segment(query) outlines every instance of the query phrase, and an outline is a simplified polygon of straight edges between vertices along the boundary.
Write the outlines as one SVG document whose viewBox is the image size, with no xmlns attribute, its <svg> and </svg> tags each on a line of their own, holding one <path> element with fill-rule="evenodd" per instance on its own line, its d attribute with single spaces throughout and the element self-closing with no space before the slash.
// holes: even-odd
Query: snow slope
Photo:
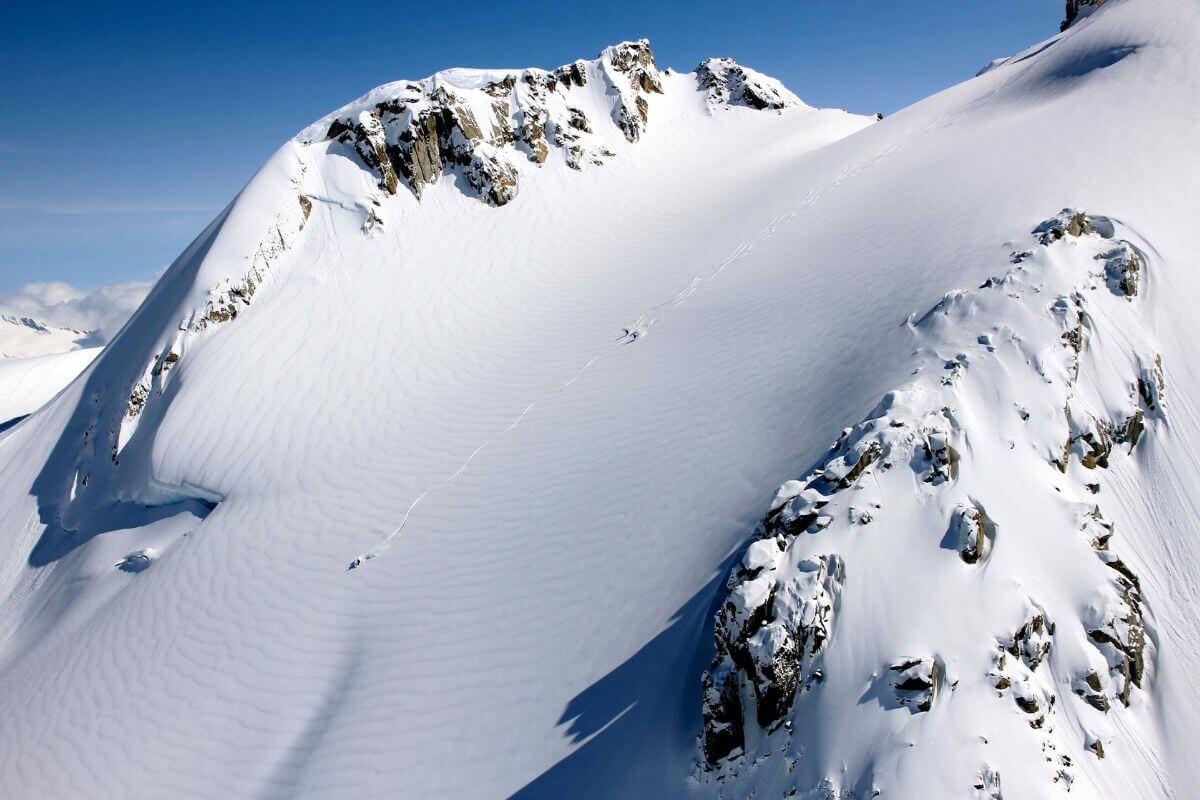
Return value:
<svg viewBox="0 0 1200 800">
<path fill-rule="evenodd" d="M 0 426 L 9 425 L 41 407 L 78 376 L 99 352 L 91 333 L 67 328 L 54 327 L 32 318 L 0 314 Z"/>
<path fill-rule="evenodd" d="M 0 741 L 0 794 L 19 797 L 565 797 L 997 796 L 1184 798 L 1198 785 L 1189 745 L 1200 727 L 1195 506 L 1200 431 L 1195 407 L 1193 230 L 1200 11 L 1184 0 L 1111 0 L 1055 37 L 881 122 L 805 106 L 772 81 L 720 60 L 693 74 L 657 70 L 646 46 L 631 42 L 557 71 L 456 70 L 383 88 L 318 122 L 283 147 L 163 276 L 127 326 L 63 394 L 0 438 Z M 752 661 L 736 656 L 742 742 L 722 754 L 706 748 L 704 682 L 739 645 L 724 609 L 767 568 L 788 599 L 771 605 L 771 630 L 806 640 L 802 656 L 772 662 L 787 639 L 758 637 Z M 786 665 L 800 687 L 778 716 L 759 712 L 789 681 L 756 669 Z M 804 524 L 803 487 L 833 497 Z M 1137 294 L 1123 287 L 1136 253 Z M 873 440 L 880 456 L 853 472 Z M 793 525 L 772 529 L 785 503 Z"/>
<path fill-rule="evenodd" d="M 101 348 L 85 348 L 39 356 L 20 358 L 0 358 L 0 423 L 9 422 L 38 410 L 75 379 L 99 354 Z"/>
</svg>

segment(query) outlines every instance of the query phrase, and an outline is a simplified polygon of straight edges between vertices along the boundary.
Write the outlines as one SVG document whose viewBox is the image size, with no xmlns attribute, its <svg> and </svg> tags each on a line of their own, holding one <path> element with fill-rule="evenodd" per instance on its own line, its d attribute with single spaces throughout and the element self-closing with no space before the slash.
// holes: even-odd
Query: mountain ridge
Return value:
<svg viewBox="0 0 1200 800">
<path fill-rule="evenodd" d="M 1178 798 L 1200 779 L 1187 745 L 1200 728 L 1195 521 L 1200 445 L 1194 361 L 1194 198 L 1180 188 L 1200 179 L 1187 147 L 1196 124 L 1198 13 L 1191 3 L 1117 1 L 983 74 L 879 121 L 825 109 L 771 109 L 766 89 L 724 111 L 741 78 L 723 61 L 702 74 L 657 72 L 661 95 L 619 73 L 627 97 L 583 96 L 600 77 L 553 90 L 585 112 L 594 140 L 616 153 L 599 168 L 571 169 L 561 147 L 540 164 L 506 142 L 519 189 L 501 206 L 487 204 L 458 160 L 496 153 L 473 106 L 480 137 L 462 136 L 464 114 L 437 107 L 437 180 L 395 186 L 329 123 L 287 143 L 166 272 L 125 328 L 75 382 L 41 410 L 0 433 L 0 665 L 0 736 L 22 747 L 0 751 L 0 788 L 16 796 L 744 797 L 976 796 Z M 612 112 L 642 96 L 648 112 L 635 144 Z M 399 146 L 411 106 L 394 119 L 383 143 Z M 436 106 L 419 86 L 416 119 Z"/>
</svg>

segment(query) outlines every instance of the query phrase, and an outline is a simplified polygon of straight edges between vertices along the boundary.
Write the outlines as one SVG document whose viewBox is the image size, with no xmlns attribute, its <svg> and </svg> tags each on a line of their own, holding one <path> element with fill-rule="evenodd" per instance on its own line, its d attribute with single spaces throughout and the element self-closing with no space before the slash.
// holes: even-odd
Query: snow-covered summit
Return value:
<svg viewBox="0 0 1200 800">
<path fill-rule="evenodd" d="M 123 330 L 61 395 L 0 433 L 0 738 L 2 797 L 861 798 L 1184 798 L 1200 781 L 1192 744 L 1200 733 L 1200 539 L 1200 437 L 1196 249 L 1200 163 L 1189 155 L 1200 120 L 1200 8 L 1186 0 L 1110 0 L 1084 22 L 884 120 L 792 105 L 781 87 L 722 60 L 689 74 L 660 70 L 639 42 L 557 70 L 457 70 L 382 88 L 286 143 L 164 274 Z"/>
<path fill-rule="evenodd" d="M 696 70 L 697 77 L 706 90 L 710 106 L 742 105 L 761 110 L 765 109 L 780 110 L 787 108 L 807 107 L 799 98 L 775 79 L 740 65 L 728 58 L 710 58 L 702 62 Z"/>
<path fill-rule="evenodd" d="M 653 110 L 666 86 L 647 39 L 624 42 L 605 48 L 596 59 L 576 61 L 553 70 L 536 69 L 504 70 L 450 69 L 422 80 L 388 83 L 308 127 L 297 139 L 304 143 L 328 139 L 350 145 L 378 176 L 380 189 L 394 195 L 403 183 L 417 196 L 446 172 L 460 171 L 470 189 L 491 205 L 504 205 L 516 195 L 521 172 L 520 163 L 544 164 L 552 154 L 574 170 L 602 165 L 616 156 L 622 142 L 637 143 L 649 126 Z M 692 77 L 706 90 L 709 105 L 742 105 L 757 109 L 804 107 L 800 100 L 774 80 L 723 58 L 704 61 Z M 674 92 L 687 91 L 676 82 Z"/>
</svg>

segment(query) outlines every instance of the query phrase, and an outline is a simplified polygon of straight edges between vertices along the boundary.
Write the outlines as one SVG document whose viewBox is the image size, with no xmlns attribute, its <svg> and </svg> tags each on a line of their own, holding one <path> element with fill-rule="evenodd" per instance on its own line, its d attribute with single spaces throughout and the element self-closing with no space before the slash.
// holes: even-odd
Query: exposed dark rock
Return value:
<svg viewBox="0 0 1200 800">
<path fill-rule="evenodd" d="M 1065 11 L 1065 18 L 1060 25 L 1060 30 L 1065 31 L 1082 16 L 1085 16 L 1090 13 L 1103 4 L 1105 0 L 1067 0 Z"/>
<path fill-rule="evenodd" d="M 1005 648 L 1009 654 L 1019 659 L 1031 672 L 1036 671 L 1049 653 L 1052 645 L 1054 626 L 1046 620 L 1044 612 L 1035 604 L 1031 603 L 1031 611 L 1024 623 L 1016 630 Z"/>
<path fill-rule="evenodd" d="M 576 61 L 571 64 L 562 66 L 557 69 L 553 72 L 553 78 L 565 87 L 573 86 L 584 87 L 587 83 L 586 61 Z"/>
<path fill-rule="evenodd" d="M 1120 426 L 1116 427 L 1113 433 L 1114 438 L 1117 443 L 1129 443 L 1131 449 L 1136 446 L 1145 429 L 1144 422 L 1144 414 L 1141 410 L 1137 410 L 1124 421 Z"/>
<path fill-rule="evenodd" d="M 510 96 L 516 83 L 516 79 L 514 75 L 509 75 L 499 81 L 492 82 L 485 85 L 483 90 L 491 96 L 500 98 Z"/>
<path fill-rule="evenodd" d="M 1137 382 L 1138 392 L 1146 409 L 1152 412 L 1158 412 L 1162 410 L 1164 404 L 1165 390 L 1165 378 L 1162 363 L 1161 356 L 1156 354 L 1151 368 L 1143 365 Z"/>
<path fill-rule="evenodd" d="M 1094 232 L 1093 220 L 1083 212 L 1072 209 L 1065 209 L 1057 216 L 1045 221 L 1033 230 L 1034 234 L 1039 236 L 1039 242 L 1043 245 L 1048 245 L 1067 236 L 1078 237 L 1090 234 Z"/>
<path fill-rule="evenodd" d="M 1105 563 L 1119 574 L 1114 583 L 1119 595 L 1101 619 L 1101 624 L 1087 630 L 1089 639 L 1105 657 L 1109 665 L 1110 675 L 1116 687 L 1117 697 L 1124 705 L 1128 705 L 1132 687 L 1141 688 L 1145 673 L 1145 659 L 1146 637 L 1139 580 L 1126 565 L 1107 550 L 1100 554 Z"/>
<path fill-rule="evenodd" d="M 1075 679 L 1073 691 L 1090 705 L 1102 712 L 1107 713 L 1110 707 L 1110 703 L 1100 676 L 1096 671 L 1091 671 L 1081 678 Z"/>
<path fill-rule="evenodd" d="M 394 194 L 398 190 L 399 184 L 395 166 L 388 150 L 385 131 L 380 117 L 381 109 L 377 107 L 373 112 L 363 112 L 353 121 L 337 119 L 332 123 L 326 136 L 352 145 L 367 166 L 379 174 L 379 186 L 390 194 Z"/>
<path fill-rule="evenodd" d="M 972 503 L 959 506 L 955 511 L 951 523 L 954 537 L 958 543 L 958 551 L 963 561 L 968 564 L 975 564 L 984 561 L 990 553 L 995 534 L 995 526 L 983 511 Z"/>
<path fill-rule="evenodd" d="M 1098 506 L 1094 506 L 1092 510 L 1084 516 L 1081 528 L 1089 537 L 1091 546 L 1098 551 L 1104 551 L 1108 549 L 1109 542 L 1114 532 L 1114 525 L 1104 519 Z"/>
<path fill-rule="evenodd" d="M 652 93 L 662 93 L 663 89 L 657 66 L 648 40 L 642 39 L 634 42 L 624 42 L 606 49 L 601 55 L 616 70 L 629 76 L 631 84 L 642 91 Z"/>
<path fill-rule="evenodd" d="M 525 145 L 529 159 L 536 163 L 545 163 L 549 153 L 545 132 L 547 121 L 546 109 L 534 106 L 521 111 L 521 121 L 517 129 L 520 141 Z"/>
<path fill-rule="evenodd" d="M 579 170 L 585 163 L 596 164 L 613 155 L 606 147 L 580 145 L 577 134 L 593 132 L 591 124 L 578 108 L 548 105 L 547 92 L 563 92 L 587 85 L 588 63 L 580 60 L 550 73 L 536 70 L 514 73 L 476 89 L 456 89 L 440 83 L 404 84 L 397 96 L 332 121 L 325 136 L 351 145 L 368 168 L 378 175 L 380 189 L 395 195 L 403 179 L 416 196 L 447 172 L 457 171 L 486 203 L 500 206 L 512 200 L 517 190 L 518 171 L 509 158 L 516 145 L 535 163 L 545 163 L 549 153 L 547 129 L 555 130 L 554 143 L 563 149 L 569 166 Z M 613 113 L 614 121 L 629 141 L 636 141 L 644 131 L 650 114 L 645 94 L 662 92 L 661 80 L 647 41 L 643 40 L 609 47 L 600 55 L 618 98 Z"/>
<path fill-rule="evenodd" d="M 1111 250 L 1096 257 L 1105 262 L 1105 273 L 1108 286 L 1114 293 L 1130 299 L 1137 295 L 1142 272 L 1145 265 L 1145 258 L 1136 247 L 1127 241 L 1122 240 Z"/>
<path fill-rule="evenodd" d="M 1044 662 L 1052 647 L 1053 625 L 1048 622 L 1042 608 L 1029 600 L 1024 621 L 1008 639 L 1000 641 L 994 659 L 995 666 L 990 674 L 994 686 L 1001 695 L 1011 693 L 1015 704 L 1021 712 L 1030 716 L 1029 725 L 1038 730 L 1045 724 L 1046 713 L 1055 703 L 1055 695 L 1040 684 L 1035 673 Z"/>
<path fill-rule="evenodd" d="M 819 666 L 821 653 L 832 632 L 837 601 L 845 576 L 841 559 L 834 555 L 805 559 L 781 574 L 777 569 L 786 558 L 786 542 L 779 537 L 761 539 L 753 543 L 730 578 L 728 596 L 715 622 L 717 653 L 703 682 L 706 759 L 713 765 L 744 747 L 744 727 L 750 714 L 757 725 L 767 729 L 782 722 L 797 693 L 823 679 Z M 742 708 L 738 682 L 745 681 L 752 690 L 755 709 Z"/>
<path fill-rule="evenodd" d="M 150 387 L 144 383 L 138 383 L 132 390 L 126 405 L 125 415 L 130 418 L 139 416 L 144 409 L 150 392 Z"/>
<path fill-rule="evenodd" d="M 635 42 L 625 42 L 605 49 L 599 58 L 616 74 L 623 75 L 628 84 L 627 88 L 614 81 L 617 98 L 613 111 L 613 119 L 629 142 L 637 142 L 646 128 L 649 117 L 649 106 L 645 95 L 662 93 L 663 89 L 660 76 L 647 40 L 643 39 Z"/>
<path fill-rule="evenodd" d="M 833 462 L 827 466 L 824 472 L 824 477 L 834 483 L 840 489 L 848 488 L 856 482 L 872 464 L 876 462 L 882 453 L 882 446 L 877 442 L 872 441 L 866 444 L 856 458 L 852 460 L 852 465 L 848 471 L 841 473 L 840 467 L 844 467 L 851 459 L 845 458 Z"/>
<path fill-rule="evenodd" d="M 801 105 L 799 100 L 775 81 L 746 68 L 727 58 L 711 58 L 702 62 L 695 71 L 701 88 L 705 89 L 710 107 L 729 105 L 744 106 L 760 110 L 777 110 Z"/>
<path fill-rule="evenodd" d="M 601 164 L 615 153 L 586 137 L 594 132 L 595 120 L 588 120 L 581 110 L 564 102 L 575 90 L 588 85 L 589 77 L 606 82 L 605 91 L 612 99 L 612 121 L 629 142 L 637 142 L 647 129 L 652 112 L 649 96 L 663 93 L 663 82 L 648 41 L 642 40 L 607 47 L 595 62 L 576 61 L 550 72 L 533 69 L 510 74 L 476 88 L 457 88 L 435 80 L 397 84 L 395 95 L 366 108 L 358 106 L 331 121 L 324 136 L 351 145 L 386 193 L 395 194 L 404 182 L 417 197 L 449 171 L 460 175 L 485 202 L 501 206 L 516 196 L 518 171 L 510 159 L 516 149 L 536 164 L 546 163 L 552 144 L 562 149 L 567 164 L 574 169 Z M 728 65 L 721 77 L 727 102 L 742 103 L 759 108 L 779 108 L 800 102 L 774 81 L 724 60 Z M 708 71 L 705 80 L 715 80 Z"/>
<path fill-rule="evenodd" d="M 572 107 L 568 109 L 570 115 L 568 121 L 569 126 L 579 131 L 591 133 L 592 129 L 585 113 L 581 110 L 577 108 Z"/>
<path fill-rule="evenodd" d="M 911 706 L 918 712 L 926 712 L 931 709 L 939 691 L 941 682 L 941 668 L 937 660 L 930 658 L 905 658 L 892 663 L 888 668 L 894 673 L 891 680 L 897 702 L 903 706 Z"/>
<path fill-rule="evenodd" d="M 737 681 L 738 674 L 735 666 L 730 663 L 723 663 L 704 674 L 702 678 L 704 729 L 704 749 L 709 763 L 714 764 L 723 759 L 740 754 L 744 748 L 745 736 L 743 714 Z"/>
<path fill-rule="evenodd" d="M 957 479 L 959 456 L 954 447 L 950 444 L 948 435 L 943 431 L 933 430 L 926 436 L 924 443 L 924 452 L 928 467 L 928 471 L 924 478 L 925 482 L 939 484 Z"/>
<path fill-rule="evenodd" d="M 1118 444 L 1128 444 L 1131 450 L 1136 446 L 1145 430 L 1144 413 L 1140 409 L 1132 411 L 1129 416 L 1118 422 L 1099 420 L 1089 417 L 1082 424 L 1073 418 L 1068 407 L 1066 414 L 1070 430 L 1061 458 L 1054 462 L 1064 473 L 1072 453 L 1078 457 L 1082 466 L 1088 469 L 1109 469 L 1113 445 Z"/>
</svg>

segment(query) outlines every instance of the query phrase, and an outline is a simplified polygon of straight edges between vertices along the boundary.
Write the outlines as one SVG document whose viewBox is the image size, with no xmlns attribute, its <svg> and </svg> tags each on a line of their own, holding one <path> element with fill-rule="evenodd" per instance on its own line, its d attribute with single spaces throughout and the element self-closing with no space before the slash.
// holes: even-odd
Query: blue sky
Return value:
<svg viewBox="0 0 1200 800">
<path fill-rule="evenodd" d="M 169 263 L 241 187 L 269 154 L 304 125 L 378 84 L 402 78 L 418 78 L 448 66 L 558 66 L 624 39 L 650 37 L 660 66 L 688 70 L 706 56 L 726 55 L 779 78 L 811 105 L 844 107 L 857 112 L 893 111 L 969 77 L 991 58 L 1017 51 L 1058 31 L 1062 0 L 1007 0 L 1003 3 L 861 0 L 798 0 L 775 4 L 720 2 L 573 2 L 336 3 L 296 0 L 286 3 L 98 3 L 6 4 L 0 41 L 0 292 L 31 281 L 65 280 L 81 287 L 148 277 Z"/>
</svg>

